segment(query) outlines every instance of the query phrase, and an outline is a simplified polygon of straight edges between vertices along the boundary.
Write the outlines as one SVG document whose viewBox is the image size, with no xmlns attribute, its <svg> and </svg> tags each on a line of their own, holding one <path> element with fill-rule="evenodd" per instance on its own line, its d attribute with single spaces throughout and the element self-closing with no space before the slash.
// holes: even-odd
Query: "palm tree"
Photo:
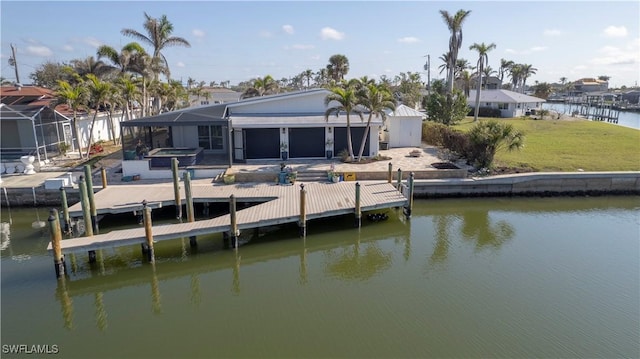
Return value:
<svg viewBox="0 0 640 359">
<path fill-rule="evenodd" d="M 333 102 L 335 102 L 334 106 L 327 109 L 324 115 L 326 122 L 330 115 L 335 114 L 337 118 L 341 112 L 346 112 L 347 132 L 347 147 L 350 159 L 354 158 L 353 148 L 351 136 L 350 115 L 352 113 L 357 114 L 363 120 L 362 112 L 358 108 L 359 100 L 356 91 L 352 88 L 348 86 L 342 87 L 336 86 L 331 89 L 331 93 L 325 97 L 325 106 L 329 106 Z"/>
<path fill-rule="evenodd" d="M 389 90 L 385 85 L 372 83 L 368 83 L 360 90 L 358 95 L 360 105 L 364 106 L 369 112 L 367 122 L 359 150 L 357 159 L 360 163 L 366 145 L 366 141 L 370 130 L 370 124 L 373 116 L 380 117 L 384 122 L 387 117 L 385 110 L 388 109 L 392 111 L 396 109 L 396 102 L 393 96 Z"/>
<path fill-rule="evenodd" d="M 522 85 L 521 92 L 524 93 L 526 86 L 526 79 L 531 76 L 531 75 L 536 73 L 537 69 L 538 68 L 533 68 L 532 65 L 528 64 L 523 64 L 522 67 Z"/>
<path fill-rule="evenodd" d="M 313 77 L 314 73 L 311 69 L 308 69 L 302 72 L 302 76 L 306 81 L 306 88 L 309 89 L 310 87 L 310 82 Z"/>
<path fill-rule="evenodd" d="M 509 71 L 511 67 L 515 64 L 514 62 L 510 60 L 506 60 L 502 58 L 500 61 L 500 66 L 498 70 L 499 77 L 501 82 L 505 79 L 504 78 L 505 73 Z"/>
<path fill-rule="evenodd" d="M 274 79 L 271 75 L 267 75 L 263 78 L 257 78 L 252 80 L 252 87 L 245 90 L 241 96 L 242 99 L 247 98 L 261 96 L 278 93 L 279 89 L 278 83 Z"/>
<path fill-rule="evenodd" d="M 138 53 L 134 58 L 130 64 L 130 70 L 135 73 L 141 76 L 140 83 L 141 81 L 142 97 L 142 116 L 144 117 L 149 114 L 149 105 L 148 101 L 149 95 L 147 90 L 154 76 L 159 73 L 165 73 L 165 67 L 161 64 L 159 59 L 152 57 L 145 53 Z"/>
<path fill-rule="evenodd" d="M 478 168 L 490 168 L 492 164 L 495 154 L 498 150 L 503 149 L 510 151 L 522 148 L 524 141 L 524 134 L 514 128 L 512 124 L 500 122 L 493 120 L 481 121 L 475 124 L 468 132 L 470 144 L 477 154 L 474 165 Z"/>
<path fill-rule="evenodd" d="M 474 122 L 478 120 L 478 116 L 480 104 L 480 96 L 482 84 L 482 78 L 484 70 L 485 63 L 488 62 L 488 52 L 496 48 L 496 44 L 492 43 L 488 45 L 484 43 L 479 44 L 475 43 L 468 49 L 477 51 L 479 56 L 477 66 L 478 79 L 476 93 L 476 99 L 474 115 Z"/>
<path fill-rule="evenodd" d="M 75 73 L 77 73 L 79 77 L 84 78 L 86 75 L 91 74 L 95 75 L 98 78 L 102 78 L 110 72 L 112 71 L 112 68 L 100 60 L 96 60 L 93 56 L 89 56 L 83 60 L 76 59 L 71 61 L 71 66 Z"/>
<path fill-rule="evenodd" d="M 513 91 L 518 91 L 518 87 L 519 85 L 522 80 L 523 69 L 521 64 L 513 64 L 509 69 L 509 74 L 511 78 L 511 82 L 513 87 Z"/>
<path fill-rule="evenodd" d="M 463 92 L 464 90 L 465 97 L 469 98 L 472 79 L 472 75 L 471 74 L 468 70 L 464 70 L 460 76 L 459 79 L 461 82 Z"/>
<path fill-rule="evenodd" d="M 65 103 L 72 110 L 73 116 L 71 124 L 72 126 L 73 135 L 75 138 L 75 145 L 78 151 L 80 158 L 83 158 L 77 122 L 77 111 L 85 107 L 87 103 L 86 92 L 86 88 L 83 83 L 79 83 L 72 85 L 66 81 L 58 80 L 58 86 L 55 92 L 59 103 Z"/>
<path fill-rule="evenodd" d="M 459 10 L 456 14 L 452 16 L 445 10 L 440 10 L 440 14 L 447 25 L 451 34 L 449 42 L 449 52 L 450 56 L 448 58 L 448 74 L 447 78 L 448 92 L 452 94 L 455 76 L 454 75 L 455 66 L 459 49 L 462 45 L 463 34 L 462 33 L 462 24 L 471 11 Z"/>
<path fill-rule="evenodd" d="M 440 70 L 439 73 L 442 74 L 442 72 L 446 70 L 449 71 L 450 59 L 449 61 L 450 56 L 450 52 L 447 52 L 443 54 L 437 59 L 440 59 L 444 63 L 437 68 Z"/>
<path fill-rule="evenodd" d="M 131 111 L 133 101 L 139 101 L 141 97 L 141 92 L 136 85 L 131 76 L 123 76 L 118 79 L 117 85 L 119 90 L 123 97 L 125 105 L 126 117 L 128 121 L 132 119 Z"/>
<path fill-rule="evenodd" d="M 108 99 L 109 95 L 111 91 L 111 87 L 110 83 L 102 81 L 92 74 L 89 74 L 85 76 L 89 81 L 88 86 L 90 97 L 90 101 L 94 106 L 94 115 L 91 124 L 89 134 L 89 140 L 87 149 L 86 153 L 86 157 L 89 157 L 90 152 L 93 141 L 93 131 L 95 124 L 96 118 L 99 111 L 101 105 L 105 105 Z"/>
<path fill-rule="evenodd" d="M 456 60 L 456 62 L 454 70 L 454 79 L 457 79 L 464 70 L 471 69 L 472 67 L 469 62 L 468 60 L 461 58 Z"/>
<path fill-rule="evenodd" d="M 139 32 L 133 29 L 124 29 L 120 31 L 123 35 L 132 37 L 153 47 L 153 53 L 151 57 L 161 59 L 161 62 L 167 70 L 166 74 L 168 79 L 170 72 L 168 63 L 165 57 L 161 52 L 164 48 L 174 46 L 180 46 L 191 47 L 190 43 L 185 39 L 181 37 L 175 37 L 171 36 L 174 30 L 173 25 L 164 14 L 158 19 L 150 17 L 146 12 L 144 13 L 145 19 L 143 26 L 146 31 L 146 35 Z M 158 77 L 156 73 L 156 79 Z"/>
<path fill-rule="evenodd" d="M 483 84 L 483 88 L 486 89 L 488 80 L 492 75 L 496 74 L 496 71 L 490 66 L 486 66 L 483 70 L 483 75 L 484 79 Z"/>
<path fill-rule="evenodd" d="M 345 55 L 338 54 L 330 56 L 329 63 L 326 68 L 329 76 L 332 79 L 336 82 L 343 80 L 349 70 L 349 63 L 348 59 Z"/>
<path fill-rule="evenodd" d="M 131 62 L 135 59 L 135 55 L 139 53 L 145 53 L 144 49 L 136 42 L 132 42 L 125 45 L 120 52 L 109 46 L 105 45 L 100 46 L 97 51 L 98 60 L 105 57 L 111 61 L 111 62 L 120 73 L 123 73 L 129 71 Z"/>
</svg>

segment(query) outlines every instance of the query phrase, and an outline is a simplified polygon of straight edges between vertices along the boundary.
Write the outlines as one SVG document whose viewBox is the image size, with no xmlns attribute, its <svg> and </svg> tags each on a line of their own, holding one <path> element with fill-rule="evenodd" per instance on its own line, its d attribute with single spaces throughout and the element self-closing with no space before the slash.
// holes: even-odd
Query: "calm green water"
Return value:
<svg viewBox="0 0 640 359">
<path fill-rule="evenodd" d="M 198 251 L 190 250 L 187 239 L 158 243 L 156 265 L 142 262 L 138 246 L 100 252 L 98 264 L 90 266 L 85 255 L 66 259 L 73 272 L 63 286 L 55 280 L 52 259 L 45 251 L 49 235 L 30 228 L 33 221 L 47 217 L 44 209 L 13 210 L 10 240 L 1 255 L 2 358 L 8 357 L 6 344 L 56 345 L 60 357 L 94 358 L 298 357 L 538 357 L 640 357 L 640 197 L 598 197 L 594 198 L 493 199 L 417 201 L 413 216 L 408 222 L 392 209 L 388 222 L 366 223 L 360 230 L 354 229 L 352 217 L 309 223 L 307 240 L 298 239 L 294 226 L 270 232 L 235 251 L 221 249 L 221 237 L 200 238 Z M 2 211 L 2 222 L 8 222 L 8 211 Z M 133 222 L 133 218 L 125 217 L 116 220 Z"/>
</svg>

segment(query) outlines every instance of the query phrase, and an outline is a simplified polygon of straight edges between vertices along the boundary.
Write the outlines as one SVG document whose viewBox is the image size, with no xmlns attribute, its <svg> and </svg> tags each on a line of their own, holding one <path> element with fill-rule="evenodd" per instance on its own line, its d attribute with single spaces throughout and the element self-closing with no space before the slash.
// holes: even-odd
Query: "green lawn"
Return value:
<svg viewBox="0 0 640 359">
<path fill-rule="evenodd" d="M 517 129 L 525 134 L 524 148 L 512 152 L 500 151 L 496 154 L 494 166 L 529 169 L 536 171 L 576 171 L 580 169 L 587 171 L 640 171 L 640 130 L 632 129 L 607 123 L 582 120 L 538 120 L 516 118 L 512 119 L 498 119 L 512 124 Z M 454 127 L 466 132 L 472 125 L 473 118 L 467 118 Z"/>
</svg>

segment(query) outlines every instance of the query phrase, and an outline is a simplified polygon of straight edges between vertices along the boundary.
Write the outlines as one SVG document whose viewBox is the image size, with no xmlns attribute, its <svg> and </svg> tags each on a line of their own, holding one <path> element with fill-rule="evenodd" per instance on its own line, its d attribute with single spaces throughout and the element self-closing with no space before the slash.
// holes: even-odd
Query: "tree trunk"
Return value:
<svg viewBox="0 0 640 359">
<path fill-rule="evenodd" d="M 370 129 L 370 124 L 372 117 L 370 113 L 368 119 L 360 146 L 357 161 L 359 162 L 361 161 L 365 146 L 366 146 L 366 142 Z"/>
<path fill-rule="evenodd" d="M 354 159 L 353 147 L 351 133 L 351 128 L 350 123 L 349 116 L 347 113 L 347 144 L 348 148 L 349 156 L 352 162 Z"/>
<path fill-rule="evenodd" d="M 90 128 L 89 135 L 89 139 L 88 146 L 86 152 L 86 158 L 89 158 L 90 156 L 91 147 L 93 143 L 93 131 L 99 107 L 100 106 L 96 106 L 95 111 Z"/>
<path fill-rule="evenodd" d="M 482 84 L 482 64 L 480 64 L 479 76 L 478 78 L 476 94 L 476 101 L 474 115 L 474 122 L 477 122 L 478 118 L 480 103 L 479 104 L 480 95 Z"/>
<path fill-rule="evenodd" d="M 83 158 L 81 145 L 79 133 L 78 129 L 76 112 L 74 109 L 73 113 L 73 117 L 72 126 L 73 135 L 75 138 L 75 142 L 79 156 L 80 160 L 81 159 Z"/>
</svg>

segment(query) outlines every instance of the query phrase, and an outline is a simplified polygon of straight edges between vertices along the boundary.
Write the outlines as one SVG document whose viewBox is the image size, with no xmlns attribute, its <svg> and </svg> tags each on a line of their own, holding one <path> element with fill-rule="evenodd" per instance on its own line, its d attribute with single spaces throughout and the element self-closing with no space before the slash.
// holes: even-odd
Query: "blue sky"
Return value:
<svg viewBox="0 0 640 359">
<path fill-rule="evenodd" d="M 0 56 L 2 77 L 15 80 L 14 70 L 8 63 L 12 44 L 16 45 L 21 82 L 29 83 L 29 74 L 46 61 L 62 62 L 95 55 L 98 46 L 105 44 L 118 49 L 135 39 L 121 35 L 122 28 L 131 28 L 143 32 L 144 11 L 155 18 L 165 14 L 175 27 L 173 35 L 187 38 L 192 48 L 175 47 L 164 49 L 174 79 L 205 81 L 229 81 L 233 84 L 270 74 L 277 79 L 292 77 L 307 69 L 315 71 L 326 66 L 331 55 L 345 54 L 351 63 L 348 78 L 366 76 L 377 78 L 382 75 L 392 78 L 403 72 L 420 72 L 426 83 L 425 55 L 431 55 L 431 77 L 439 79 L 440 56 L 448 50 L 449 32 L 438 11 L 472 10 L 463 26 L 463 44 L 459 56 L 475 64 L 478 55 L 468 47 L 474 43 L 495 43 L 497 48 L 489 53 L 489 65 L 497 70 L 501 58 L 531 65 L 539 70 L 527 82 L 558 82 L 561 76 L 573 80 L 584 77 L 611 76 L 610 87 L 632 86 L 640 82 L 640 1 L 535 1 L 531 2 L 509 1 L 442 2 L 438 1 L 367 1 L 339 2 L 317 1 L 243 1 L 235 2 L 213 1 L 51 1 L 43 2 L 2 0 L 0 4 L 1 36 Z"/>
</svg>

